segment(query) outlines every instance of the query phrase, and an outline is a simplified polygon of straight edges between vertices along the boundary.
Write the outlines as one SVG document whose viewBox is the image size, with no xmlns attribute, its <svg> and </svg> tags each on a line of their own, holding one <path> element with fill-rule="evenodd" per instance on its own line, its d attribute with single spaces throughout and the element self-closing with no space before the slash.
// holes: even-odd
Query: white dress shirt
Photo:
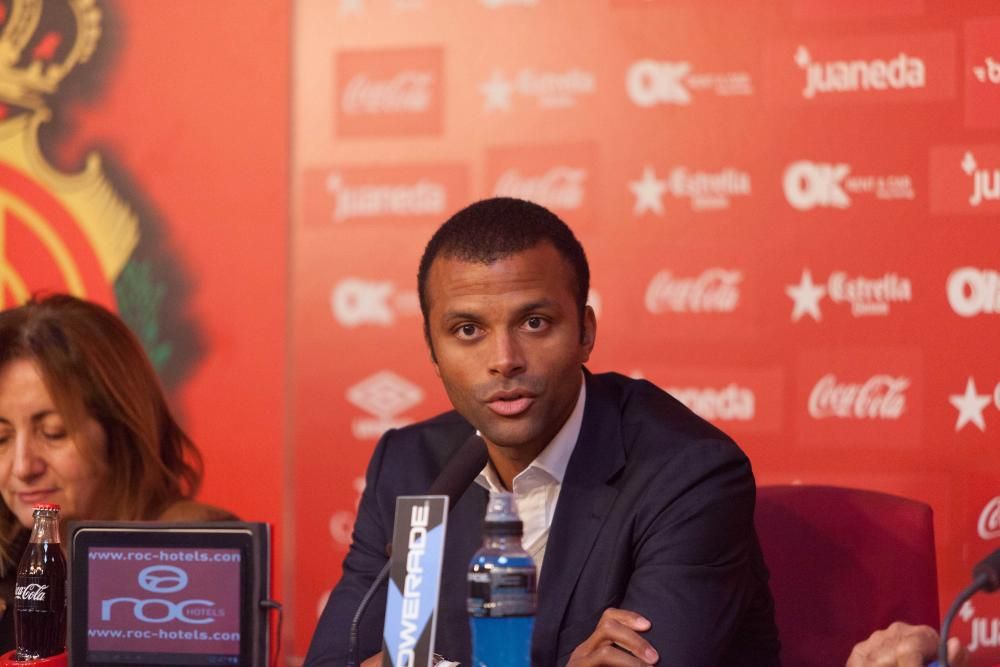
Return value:
<svg viewBox="0 0 1000 667">
<path fill-rule="evenodd" d="M 586 396 L 586 383 L 584 379 L 575 406 L 571 414 L 555 437 L 527 467 L 514 477 L 511 490 L 524 528 L 522 543 L 525 549 L 534 559 L 539 576 L 542 568 L 550 526 L 555 510 L 568 462 L 576 445 L 581 428 Z M 492 464 L 488 462 L 476 479 L 476 483 L 492 492 L 508 491 L 501 482 Z"/>
</svg>

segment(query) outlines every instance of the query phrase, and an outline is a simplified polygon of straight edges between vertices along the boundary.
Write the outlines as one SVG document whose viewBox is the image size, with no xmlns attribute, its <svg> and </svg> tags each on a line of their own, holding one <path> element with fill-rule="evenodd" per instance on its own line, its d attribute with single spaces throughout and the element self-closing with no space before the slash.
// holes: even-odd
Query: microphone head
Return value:
<svg viewBox="0 0 1000 667">
<path fill-rule="evenodd" d="M 974 567 L 973 572 L 973 579 L 982 581 L 981 588 L 988 592 L 993 592 L 1000 588 L 1000 548 L 990 554 Z"/>
<path fill-rule="evenodd" d="M 474 481 L 478 475 L 486 465 L 488 460 L 486 445 L 482 438 L 473 433 L 456 451 L 448 461 L 428 490 L 427 495 L 447 495 L 449 499 L 449 508 L 453 508 L 459 499 Z"/>
</svg>

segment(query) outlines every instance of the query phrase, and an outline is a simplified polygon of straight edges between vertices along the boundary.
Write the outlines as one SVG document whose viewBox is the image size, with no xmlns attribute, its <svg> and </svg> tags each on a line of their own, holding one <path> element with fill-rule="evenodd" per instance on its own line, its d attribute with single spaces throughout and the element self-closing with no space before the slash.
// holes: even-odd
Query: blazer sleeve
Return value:
<svg viewBox="0 0 1000 667">
<path fill-rule="evenodd" d="M 651 501 L 636 527 L 633 569 L 621 607 L 638 612 L 651 621 L 651 629 L 644 635 L 661 655 L 661 665 L 668 665 L 777 664 L 777 639 L 767 579 L 753 525 L 755 484 L 748 460 L 736 446 L 726 440 L 704 440 L 686 448 L 658 473 L 659 481 L 645 496 Z M 667 493 L 652 491 L 658 486 Z"/>
<path fill-rule="evenodd" d="M 377 491 L 388 441 L 394 432 L 390 430 L 383 435 L 376 446 L 366 471 L 366 484 L 360 502 L 352 536 L 352 543 L 343 563 L 341 578 L 333 590 L 320 617 L 305 660 L 304 667 L 332 667 L 346 664 L 348 653 L 348 639 L 351 622 L 361 600 L 379 572 L 388 560 L 386 548 L 391 538 L 392 526 L 386 524 L 379 506 Z M 371 602 L 360 626 L 359 641 L 359 656 L 362 661 L 381 650 L 381 614 L 385 604 L 385 587 Z"/>
</svg>

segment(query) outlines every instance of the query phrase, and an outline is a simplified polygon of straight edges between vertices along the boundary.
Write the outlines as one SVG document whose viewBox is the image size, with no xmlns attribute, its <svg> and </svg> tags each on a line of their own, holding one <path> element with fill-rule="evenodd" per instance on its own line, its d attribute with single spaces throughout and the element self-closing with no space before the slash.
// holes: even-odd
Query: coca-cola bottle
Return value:
<svg viewBox="0 0 1000 667">
<path fill-rule="evenodd" d="M 64 652 L 66 631 L 66 562 L 60 546 L 59 525 L 59 504 L 36 504 L 34 508 L 34 525 L 28 546 L 19 564 L 17 572 L 14 605 L 15 659 L 20 661 L 49 657 Z"/>
</svg>

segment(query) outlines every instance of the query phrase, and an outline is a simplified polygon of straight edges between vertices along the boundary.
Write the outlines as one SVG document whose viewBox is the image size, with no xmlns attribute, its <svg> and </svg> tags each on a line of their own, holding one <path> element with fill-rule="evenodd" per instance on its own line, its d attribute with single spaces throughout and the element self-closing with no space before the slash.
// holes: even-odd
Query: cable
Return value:
<svg viewBox="0 0 1000 667">
<path fill-rule="evenodd" d="M 273 600 L 263 600 L 259 603 L 262 608 L 267 608 L 269 617 L 271 611 L 277 610 L 278 616 L 277 629 L 275 643 L 275 647 L 272 658 L 270 662 L 274 667 L 278 667 L 278 660 L 280 653 L 282 637 L 283 615 L 283 607 L 281 603 Z"/>
<path fill-rule="evenodd" d="M 972 583 L 960 592 L 951 605 L 946 615 L 943 623 L 939 640 L 938 655 L 938 661 L 941 667 L 948 667 L 947 648 L 947 643 L 951 625 L 961 606 L 977 592 L 989 586 L 989 575 L 985 573 L 980 573 L 974 579 Z"/>
</svg>

